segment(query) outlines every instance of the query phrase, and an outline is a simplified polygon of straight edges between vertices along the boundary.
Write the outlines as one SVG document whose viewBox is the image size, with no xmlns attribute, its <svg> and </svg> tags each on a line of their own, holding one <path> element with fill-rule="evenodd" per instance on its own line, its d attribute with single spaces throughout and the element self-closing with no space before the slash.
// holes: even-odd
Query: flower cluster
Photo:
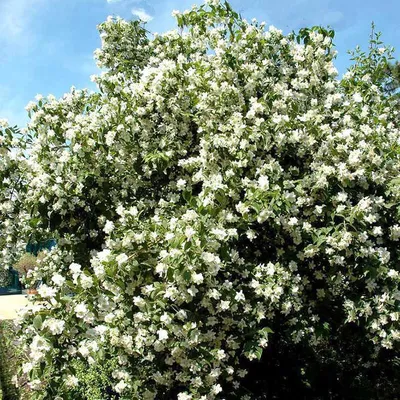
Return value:
<svg viewBox="0 0 400 400">
<path fill-rule="evenodd" d="M 23 247 L 22 243 L 19 239 L 22 229 L 26 232 L 29 228 L 24 228 L 27 218 L 25 210 L 22 206 L 26 189 L 24 179 L 27 163 L 25 150 L 30 141 L 28 136 L 24 136 L 17 127 L 11 127 L 6 119 L 0 119 L 0 233 L 0 247 L 1 253 L 2 269 L 8 270 L 12 265 L 15 260 L 14 254 L 21 251 Z"/>
<path fill-rule="evenodd" d="M 23 226 L 18 239 L 53 237 L 58 241 L 30 277 L 43 282 L 36 301 L 27 308 L 18 323 L 30 361 L 22 367 L 39 399 L 73 399 L 79 383 L 72 364 L 78 358 L 90 366 L 112 357 L 119 365 L 111 377 L 113 389 L 123 399 L 155 399 L 204 400 L 241 395 L 241 379 L 246 376 L 245 359 L 259 361 L 273 331 L 285 332 L 288 341 L 318 345 L 333 324 L 359 323 L 377 349 L 398 346 L 400 335 L 399 319 L 400 161 L 399 117 L 378 86 L 359 78 L 353 69 L 339 82 L 334 64 L 333 32 L 317 27 L 286 36 L 275 27 L 244 20 L 227 5 L 212 1 L 183 13 L 174 12 L 179 29 L 149 38 L 141 24 L 112 18 L 99 26 L 104 47 L 96 52 L 98 64 L 107 71 L 92 78 L 98 85 L 98 94 L 73 88 L 62 99 L 42 98 L 28 107 L 32 119 L 28 127 L 34 138 L 24 168 L 23 218 L 6 213 L 18 204 L 9 187 L 2 188 L 2 237 L 13 243 L 7 229 Z M 13 165 L 7 152 L 5 166 Z"/>
</svg>

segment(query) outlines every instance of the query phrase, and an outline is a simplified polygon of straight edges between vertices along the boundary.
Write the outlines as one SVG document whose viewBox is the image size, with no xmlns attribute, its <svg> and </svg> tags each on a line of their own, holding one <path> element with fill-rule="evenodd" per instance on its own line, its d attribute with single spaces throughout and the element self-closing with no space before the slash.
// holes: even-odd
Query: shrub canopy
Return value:
<svg viewBox="0 0 400 400">
<path fill-rule="evenodd" d="M 4 264 L 11 264 L 13 249 L 23 249 L 26 242 L 56 238 L 57 243 L 31 275 L 32 282 L 43 280 L 36 302 L 27 307 L 19 322 L 29 360 L 21 367 L 37 399 L 74 399 L 80 388 L 74 365 L 94 365 L 112 359 L 117 363 L 106 397 L 126 399 L 176 399 L 255 398 L 240 385 L 250 363 L 258 363 L 272 336 L 279 334 L 288 343 L 302 343 L 314 349 L 346 325 L 359 325 L 357 340 L 371 343 L 377 357 L 382 349 L 398 349 L 399 338 L 400 138 L 398 114 L 378 83 L 389 51 L 375 46 L 369 55 L 360 55 L 341 81 L 334 66 L 333 31 L 316 27 L 285 35 L 280 30 L 243 19 L 227 5 L 213 1 L 184 13 L 175 12 L 178 29 L 151 37 L 140 22 L 111 18 L 99 26 L 103 47 L 95 53 L 99 64 L 106 71 L 93 78 L 99 87 L 97 93 L 73 89 L 61 99 L 39 97 L 28 107 L 31 118 L 26 136 L 10 136 L 6 127 L 1 132 L 1 222 Z M 12 146 L 26 149 L 15 153 Z"/>
</svg>

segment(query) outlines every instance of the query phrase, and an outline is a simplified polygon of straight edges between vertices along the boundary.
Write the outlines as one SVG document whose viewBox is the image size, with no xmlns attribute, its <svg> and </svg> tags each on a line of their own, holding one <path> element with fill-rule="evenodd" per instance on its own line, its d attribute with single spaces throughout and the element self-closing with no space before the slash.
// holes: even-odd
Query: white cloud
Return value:
<svg viewBox="0 0 400 400">
<path fill-rule="evenodd" d="M 110 4 L 119 2 L 122 0 L 107 0 L 107 4 L 108 3 Z"/>
<path fill-rule="evenodd" d="M 142 21 L 147 22 L 151 21 L 153 18 L 152 16 L 145 12 L 145 10 L 141 8 L 135 8 L 131 10 L 132 14 L 140 18 Z"/>
</svg>

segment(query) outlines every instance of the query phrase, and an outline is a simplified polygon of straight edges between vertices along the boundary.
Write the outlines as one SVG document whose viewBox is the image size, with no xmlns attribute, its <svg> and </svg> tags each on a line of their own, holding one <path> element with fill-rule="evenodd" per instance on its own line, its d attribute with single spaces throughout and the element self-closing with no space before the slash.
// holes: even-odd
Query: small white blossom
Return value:
<svg viewBox="0 0 400 400">
<path fill-rule="evenodd" d="M 103 229 L 106 234 L 110 234 L 114 229 L 114 227 L 115 227 L 113 222 L 111 221 L 106 221 L 106 223 Z"/>
<path fill-rule="evenodd" d="M 169 337 L 168 335 L 168 331 L 165 330 L 165 329 L 161 329 L 157 331 L 158 335 L 158 339 L 161 341 L 165 341 Z"/>
</svg>

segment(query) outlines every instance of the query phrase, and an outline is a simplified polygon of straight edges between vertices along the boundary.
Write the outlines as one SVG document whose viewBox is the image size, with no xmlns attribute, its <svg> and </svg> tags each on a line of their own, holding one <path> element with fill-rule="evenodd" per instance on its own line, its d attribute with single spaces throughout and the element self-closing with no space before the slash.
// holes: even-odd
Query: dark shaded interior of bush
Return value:
<svg viewBox="0 0 400 400">
<path fill-rule="evenodd" d="M 367 399 L 386 400 L 399 399 L 400 377 L 400 359 L 397 352 L 393 350 L 382 350 L 375 358 L 373 345 L 360 339 L 364 336 L 362 330 L 353 323 L 342 328 L 340 332 L 333 333 L 326 341 L 324 346 L 320 346 L 313 350 L 309 345 L 288 343 L 283 335 L 278 333 L 271 336 L 270 344 L 264 352 L 260 363 L 248 363 L 249 372 L 242 385 L 249 390 L 252 399 L 297 399 L 362 400 Z"/>
</svg>

